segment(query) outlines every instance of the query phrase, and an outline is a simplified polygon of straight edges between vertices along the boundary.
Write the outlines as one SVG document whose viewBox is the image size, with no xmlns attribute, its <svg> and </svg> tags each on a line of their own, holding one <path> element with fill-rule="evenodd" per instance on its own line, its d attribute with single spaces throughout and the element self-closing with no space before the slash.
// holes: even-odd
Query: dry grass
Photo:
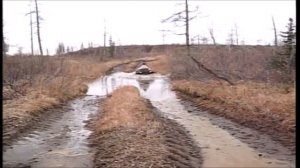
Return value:
<svg viewBox="0 0 300 168">
<path fill-rule="evenodd" d="M 98 144 L 99 148 L 96 154 L 96 166 L 107 167 L 145 167 L 163 165 L 164 164 L 164 156 L 167 151 L 162 143 L 163 139 L 159 135 L 161 124 L 155 119 L 153 114 L 147 106 L 144 99 L 140 97 L 138 89 L 131 86 L 125 86 L 114 91 L 111 96 L 104 103 L 103 113 L 96 123 L 96 133 L 93 135 L 97 137 L 95 143 Z M 102 158 L 109 158 L 107 159 L 100 159 Z"/>
<path fill-rule="evenodd" d="M 98 124 L 101 131 L 111 129 L 122 126 L 123 127 L 134 127 L 136 128 L 145 126 L 147 120 L 150 120 L 152 116 L 148 113 L 151 113 L 148 108 L 145 104 L 144 100 L 140 97 L 139 92 L 137 89 L 131 86 L 125 86 L 114 91 L 110 98 L 105 102 L 104 107 L 104 112 Z M 156 123 L 153 125 L 155 128 Z"/>
<path fill-rule="evenodd" d="M 103 107 L 103 111 L 93 125 L 95 131 L 92 135 L 93 148 L 96 149 L 95 160 L 95 167 L 134 167 L 138 168 L 159 167 L 171 168 L 176 167 L 200 167 L 202 160 L 200 156 L 199 148 L 195 146 L 185 131 L 176 123 L 160 117 L 151 111 L 152 109 L 149 103 L 139 95 L 139 92 L 137 88 L 130 86 L 124 86 L 114 91 L 109 98 L 104 101 Z"/>
<path fill-rule="evenodd" d="M 257 83 L 251 82 L 241 83 L 234 86 L 225 85 L 221 85 L 212 81 L 211 82 L 207 82 L 191 81 L 183 80 L 181 81 L 175 81 L 173 86 L 175 90 L 180 90 L 192 94 L 196 96 L 205 96 L 209 99 L 216 100 L 229 104 L 236 103 L 242 106 L 248 106 L 254 108 L 258 108 L 264 111 L 275 113 L 279 115 L 284 115 L 295 116 L 295 89 L 293 86 L 285 85 L 277 85 L 277 86 L 264 83 Z"/>
<path fill-rule="evenodd" d="M 169 56 L 167 55 L 159 55 L 151 58 L 155 59 L 153 60 L 155 61 L 151 61 L 146 64 L 150 67 L 148 68 L 150 68 L 155 72 L 157 72 L 164 75 L 168 74 L 172 71 L 171 70 L 169 62 Z"/>
<path fill-rule="evenodd" d="M 45 67 L 34 73 L 24 73 L 19 69 L 30 69 L 31 64 L 19 66 L 12 66 L 11 62 L 15 62 L 20 63 L 25 60 L 30 63 L 30 59 L 34 60 L 39 58 L 31 58 L 13 57 L 6 60 L 6 68 L 4 72 L 5 79 L 14 79 L 10 86 L 6 84 L 3 95 L 7 98 L 3 100 L 3 115 L 4 139 L 8 142 L 21 131 L 30 126 L 33 121 L 40 117 L 41 114 L 48 109 L 54 108 L 69 100 L 85 94 L 87 89 L 87 83 L 105 74 L 111 67 L 129 60 L 112 60 L 103 62 L 101 61 L 95 61 L 95 59 L 83 58 L 74 58 L 56 57 L 42 58 L 42 63 L 47 61 L 48 64 L 40 64 L 49 66 Z M 13 75 L 19 73 L 18 78 Z M 24 78 L 30 74 L 31 78 Z M 40 68 L 37 64 L 35 68 Z"/>
<path fill-rule="evenodd" d="M 108 69 L 116 65 L 122 61 L 98 62 L 93 62 L 83 59 L 79 60 L 68 59 L 64 61 L 63 70 L 60 75 L 51 77 L 51 75 L 47 76 L 43 74 L 38 74 L 35 76 L 32 84 L 26 86 L 26 92 L 19 96 L 19 97 L 4 101 L 4 118 L 9 115 L 11 115 L 11 111 L 22 111 L 35 112 L 54 106 L 83 94 L 84 94 L 87 89 L 87 82 L 89 82 L 104 74 Z M 13 84 L 15 85 L 19 82 L 17 81 Z"/>
<path fill-rule="evenodd" d="M 211 112 L 219 115 L 227 117 L 237 122 L 253 128 L 261 130 L 269 134 L 284 143 L 294 142 L 295 132 L 295 90 L 294 86 L 286 85 L 272 85 L 264 83 L 245 82 L 241 82 L 233 86 L 223 84 L 219 84 L 213 81 L 206 82 L 182 80 L 174 81 L 173 89 L 191 97 L 189 99 L 193 101 L 203 109 L 207 109 Z"/>
</svg>

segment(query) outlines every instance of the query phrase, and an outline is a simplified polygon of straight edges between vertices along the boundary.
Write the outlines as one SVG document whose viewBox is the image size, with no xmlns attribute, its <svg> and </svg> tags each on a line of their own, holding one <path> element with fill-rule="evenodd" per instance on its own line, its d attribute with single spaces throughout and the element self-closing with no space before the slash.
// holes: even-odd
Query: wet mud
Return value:
<svg viewBox="0 0 300 168">
<path fill-rule="evenodd" d="M 280 144 L 272 140 L 269 136 L 232 122 L 222 117 L 219 117 L 200 110 L 187 101 L 183 101 L 177 98 L 175 92 L 171 91 L 169 87 L 169 80 L 167 76 L 160 76 L 159 74 L 144 76 L 137 76 L 132 73 L 127 73 L 119 72 L 100 79 L 90 86 L 88 94 L 103 95 L 111 93 L 117 87 L 125 85 L 131 85 L 137 87 L 140 91 L 141 96 L 149 100 L 154 107 L 161 112 L 158 112 L 166 118 L 171 119 L 184 127 L 191 134 L 193 139 L 201 148 L 204 160 L 203 167 L 287 167 L 295 167 L 295 155 L 291 151 Z M 93 86 L 102 86 L 97 88 Z"/>
<path fill-rule="evenodd" d="M 46 119 L 39 123 L 36 123 L 34 127 L 24 135 L 17 140 L 11 145 L 6 147 L 6 149 L 3 154 L 3 166 L 6 167 L 61 167 L 92 167 L 93 163 L 91 159 L 92 153 L 89 148 L 87 139 L 91 132 L 85 126 L 85 122 L 89 120 L 91 114 L 97 113 L 99 108 L 98 104 L 102 97 L 96 96 L 86 96 L 70 102 L 63 108 L 48 115 Z"/>
<path fill-rule="evenodd" d="M 3 153 L 4 167 L 46 167 L 50 165 L 56 167 L 93 167 L 94 162 L 93 157 L 96 151 L 89 146 L 90 140 L 88 138 L 92 132 L 86 127 L 86 123 L 93 118 L 101 116 L 101 101 L 109 94 L 118 87 L 128 85 L 134 86 L 139 89 L 140 95 L 149 101 L 149 105 L 164 125 L 163 130 L 164 143 L 172 152 L 168 155 L 168 159 L 176 163 L 176 167 L 199 167 L 199 164 L 195 158 L 199 159 L 197 147 L 201 148 L 202 167 L 295 167 L 295 155 L 288 149 L 273 140 L 268 136 L 254 130 L 201 110 L 194 106 L 191 102 L 178 99 L 175 92 L 171 91 L 169 87 L 170 80 L 167 75 L 153 74 L 145 76 L 140 76 L 133 73 L 118 72 L 105 76 L 90 84 L 86 96 L 72 101 L 58 112 L 49 115 L 45 121 L 36 124 L 36 129 L 31 130 L 14 141 L 10 145 L 6 145 Z"/>
</svg>

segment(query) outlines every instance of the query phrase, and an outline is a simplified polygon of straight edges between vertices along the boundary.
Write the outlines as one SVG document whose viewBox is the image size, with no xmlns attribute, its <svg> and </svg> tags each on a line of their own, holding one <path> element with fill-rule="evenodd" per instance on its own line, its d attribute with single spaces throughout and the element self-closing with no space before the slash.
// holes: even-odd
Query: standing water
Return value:
<svg viewBox="0 0 300 168">
<path fill-rule="evenodd" d="M 295 167 L 295 156 L 290 151 L 274 141 L 268 136 L 251 129 L 242 126 L 232 122 L 224 118 L 213 115 L 205 111 L 201 111 L 191 106 L 188 102 L 184 102 L 176 98 L 176 94 L 169 87 L 169 81 L 168 77 L 157 74 L 154 74 L 143 76 L 132 73 L 117 72 L 109 76 L 100 79 L 91 84 L 87 94 L 103 96 L 108 94 L 118 87 L 125 85 L 131 85 L 137 87 L 143 97 L 150 100 L 153 106 L 159 110 L 161 114 L 176 121 L 188 130 L 197 144 L 201 147 L 202 154 L 204 158 L 203 167 Z"/>
<path fill-rule="evenodd" d="M 4 164 L 3 162 L 4 167 L 24 167 L 28 166 L 33 167 L 59 167 L 63 168 L 70 167 L 92 167 L 93 163 L 91 158 L 92 154 L 88 147 L 88 143 L 87 139 L 91 132 L 85 126 L 85 121 L 89 119 L 89 115 L 94 114 L 98 112 L 99 96 L 86 96 L 86 97 L 77 99 L 69 103 L 67 109 L 64 108 L 49 115 L 46 121 L 38 124 L 38 128 L 32 131 L 14 143 L 3 154 Z"/>
<path fill-rule="evenodd" d="M 55 114 L 49 116 L 48 122 L 44 123 L 46 130 L 34 131 L 23 137 L 4 152 L 4 167 L 11 167 L 29 166 L 34 167 L 93 167 L 92 160 L 93 153 L 89 150 L 87 138 L 91 132 L 85 128 L 85 121 L 89 119 L 88 115 L 97 113 L 99 110 L 99 100 L 120 86 L 130 85 L 138 88 L 142 96 L 150 100 L 153 106 L 165 116 L 178 122 L 188 130 L 196 143 L 200 146 L 204 160 L 203 167 L 295 167 L 294 161 L 296 156 L 290 154 L 288 150 L 272 140 L 267 136 L 245 127 L 239 125 L 222 118 L 194 108 L 191 105 L 176 98 L 176 94 L 170 90 L 168 77 L 157 74 L 142 76 L 131 73 L 118 72 L 111 75 L 101 78 L 90 84 L 86 97 L 70 102 L 70 109 L 59 115 Z"/>
</svg>

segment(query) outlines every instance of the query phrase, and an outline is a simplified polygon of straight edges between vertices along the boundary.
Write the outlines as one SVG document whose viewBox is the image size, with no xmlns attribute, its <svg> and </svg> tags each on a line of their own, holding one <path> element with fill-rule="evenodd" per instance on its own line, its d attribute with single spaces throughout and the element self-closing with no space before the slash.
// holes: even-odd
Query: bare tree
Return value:
<svg viewBox="0 0 300 168">
<path fill-rule="evenodd" d="M 214 45 L 216 45 L 216 40 L 215 40 L 213 28 L 209 28 L 209 30 L 210 36 L 212 40 Z"/>
<path fill-rule="evenodd" d="M 103 38 L 104 42 L 103 47 L 104 45 L 103 55 L 106 55 L 106 38 L 107 34 L 106 29 L 106 22 L 104 19 L 104 29 Z"/>
<path fill-rule="evenodd" d="M 186 29 L 186 36 L 185 34 L 186 38 L 186 44 L 188 52 L 188 55 L 190 55 L 190 51 L 189 36 L 189 15 L 188 4 L 188 0 L 185 0 L 185 11 L 186 15 L 185 19 L 186 27 L 185 25 Z"/>
<path fill-rule="evenodd" d="M 110 44 L 109 48 L 109 52 L 111 57 L 114 57 L 116 48 L 115 43 L 112 39 L 112 36 L 110 36 L 109 41 L 109 46 Z"/>
<path fill-rule="evenodd" d="M 63 43 L 61 43 L 63 42 L 59 43 L 56 51 L 56 54 L 61 54 L 65 53 L 65 47 Z"/>
<path fill-rule="evenodd" d="M 182 11 L 176 13 L 165 19 L 164 19 L 161 21 L 162 23 L 169 22 L 169 21 L 175 23 L 176 26 L 178 26 L 177 23 L 179 22 L 183 22 L 185 27 L 185 33 L 180 33 L 175 35 L 185 35 L 186 39 L 186 46 L 188 55 L 190 55 L 190 35 L 189 33 L 190 21 L 196 18 L 198 16 L 196 15 L 192 17 L 189 16 L 190 13 L 193 13 L 198 11 L 198 5 L 195 10 L 191 11 L 189 11 L 189 9 L 188 0 L 185 0 L 185 9 Z"/>
<path fill-rule="evenodd" d="M 233 45 L 234 44 L 234 40 L 233 37 L 234 39 L 233 29 L 231 29 L 229 34 L 228 35 L 227 43 L 230 45 Z"/>
<path fill-rule="evenodd" d="M 35 0 L 35 5 L 36 11 L 35 9 L 36 16 L 37 28 L 37 32 L 39 47 L 40 53 L 43 57 L 43 52 L 42 47 L 40 33 L 40 19 L 41 19 L 39 15 L 38 4 L 37 5 L 37 0 Z"/>
<path fill-rule="evenodd" d="M 236 23 L 234 25 L 235 35 L 236 41 L 236 45 L 239 45 L 239 39 L 238 36 L 239 38 L 238 33 L 238 27 Z"/>
<path fill-rule="evenodd" d="M 34 55 L 34 51 L 33 40 L 33 25 L 32 18 L 32 14 L 36 12 L 30 9 L 30 12 L 24 15 L 27 15 L 25 16 L 29 15 L 30 17 L 30 30 L 31 44 L 31 55 Z M 31 8 L 31 3 L 30 6 Z"/>
<path fill-rule="evenodd" d="M 159 31 L 163 32 L 162 33 L 163 46 L 164 44 L 165 46 L 165 39 L 166 35 L 165 32 L 170 32 L 170 30 L 166 30 L 164 29 Z"/>
<path fill-rule="evenodd" d="M 274 34 L 274 45 L 277 46 L 278 46 L 277 37 L 277 30 L 275 24 L 275 22 L 273 17 L 272 15 L 272 19 Z"/>
<path fill-rule="evenodd" d="M 222 77 L 218 75 L 208 68 L 202 63 L 193 57 L 190 53 L 189 30 L 189 24 L 191 20 L 197 17 L 197 15 L 190 17 L 189 14 L 190 13 L 198 11 L 198 7 L 195 8 L 197 9 L 193 11 L 189 11 L 188 0 L 185 0 L 185 10 L 176 13 L 165 19 L 161 21 L 163 23 L 171 20 L 172 23 L 173 21 L 176 25 L 176 22 L 184 22 L 185 30 L 186 30 L 184 34 L 177 34 L 180 35 L 185 35 L 186 39 L 186 42 L 187 56 L 192 59 L 192 61 L 196 64 L 199 69 L 208 73 L 212 75 L 214 78 L 224 80 L 230 84 L 230 85 L 234 85 L 233 84 L 231 81 L 224 77 Z M 182 15 L 185 14 L 185 16 Z"/>
</svg>

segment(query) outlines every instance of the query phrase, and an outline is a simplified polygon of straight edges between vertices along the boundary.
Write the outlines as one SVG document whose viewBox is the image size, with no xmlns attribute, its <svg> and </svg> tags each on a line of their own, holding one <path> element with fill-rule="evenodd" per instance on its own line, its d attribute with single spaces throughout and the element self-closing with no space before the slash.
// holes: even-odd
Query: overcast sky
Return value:
<svg viewBox="0 0 300 168">
<path fill-rule="evenodd" d="M 163 42 L 161 29 L 168 29 L 174 31 L 169 32 L 165 38 L 165 43 L 169 44 L 176 43 L 185 43 L 185 37 L 176 35 L 175 36 L 173 32 L 184 33 L 184 27 L 179 28 L 175 28 L 173 23 L 164 23 L 159 22 L 174 13 L 184 9 L 184 5 L 180 5 L 183 1 L 165 1 L 85 1 L 39 1 L 40 15 L 44 19 L 41 23 L 41 35 L 44 54 L 48 48 L 50 54 L 54 54 L 59 42 L 63 42 L 67 46 L 73 46 L 75 50 L 80 48 L 82 42 L 86 48 L 90 41 L 95 46 L 103 45 L 103 39 L 104 25 L 106 25 L 107 32 L 118 45 L 141 44 L 162 44 Z M 295 20 L 296 14 L 295 0 L 278 0 L 260 1 L 256 0 L 248 1 L 198 1 L 189 1 L 190 8 L 193 9 L 198 5 L 201 12 L 200 16 L 192 21 L 190 26 L 191 36 L 209 37 L 209 28 L 213 28 L 217 43 L 225 44 L 231 29 L 236 25 L 238 26 L 239 39 L 247 44 L 272 44 L 274 40 L 272 22 L 273 15 L 278 31 L 286 31 L 285 27 L 290 17 Z M 23 47 L 23 53 L 30 53 L 30 35 L 29 16 L 24 15 L 30 11 L 31 0 L 13 1 L 4 0 L 3 5 L 3 20 L 4 24 L 3 31 L 8 43 L 13 45 L 8 53 L 12 54 L 17 52 L 17 46 Z M 38 45 L 36 35 L 34 38 L 34 49 L 38 54 Z"/>
</svg>

